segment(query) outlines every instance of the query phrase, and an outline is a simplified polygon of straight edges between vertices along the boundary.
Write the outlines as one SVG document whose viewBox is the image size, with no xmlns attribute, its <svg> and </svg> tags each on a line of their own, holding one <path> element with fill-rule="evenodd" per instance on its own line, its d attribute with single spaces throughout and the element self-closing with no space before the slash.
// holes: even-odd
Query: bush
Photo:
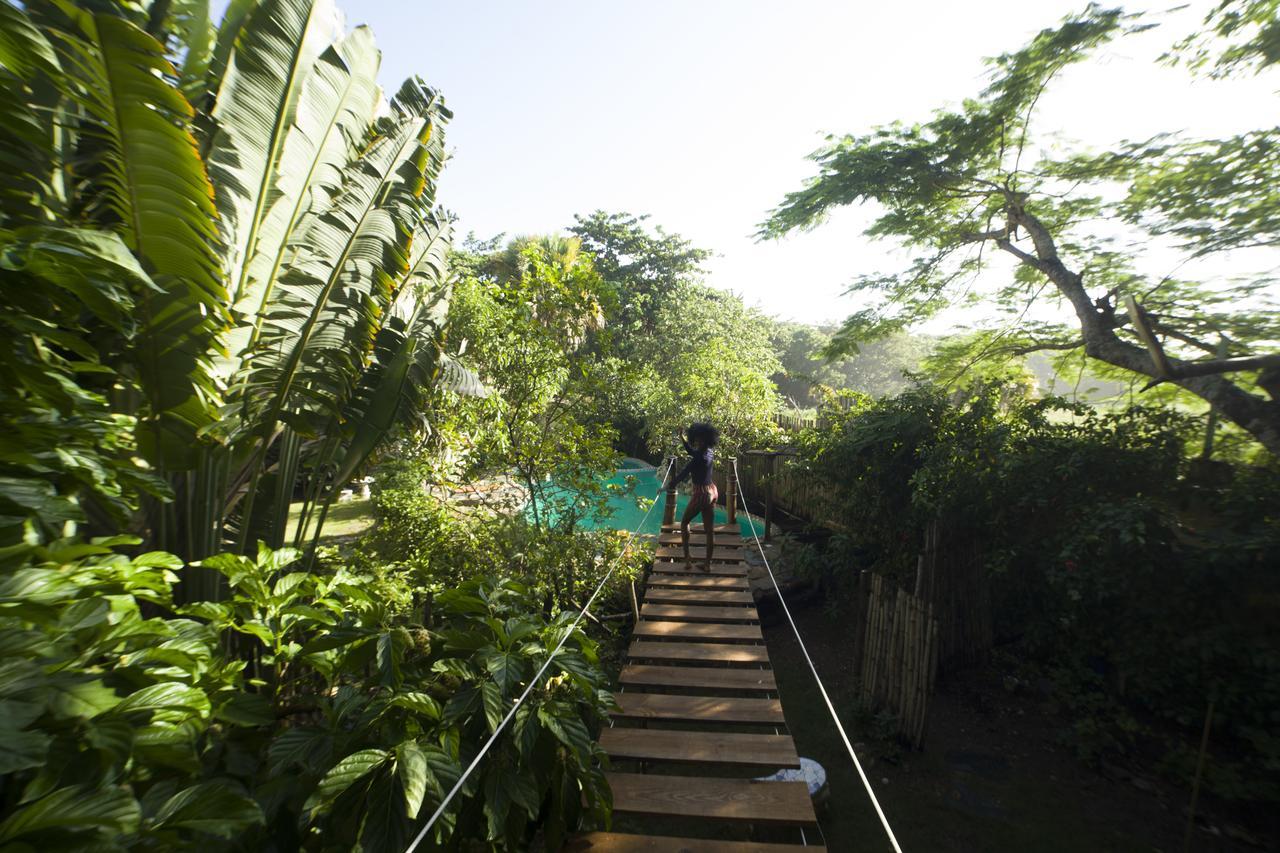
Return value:
<svg viewBox="0 0 1280 853">
<path fill-rule="evenodd" d="M 1020 400 L 993 384 L 957 401 L 928 386 L 831 415 L 826 428 L 807 431 L 802 438 L 802 456 L 832 502 L 827 511 L 845 526 L 845 542 L 856 542 L 863 566 L 905 579 L 911 576 L 925 526 L 933 520 L 980 543 L 990 585 L 998 637 L 1018 640 L 1026 659 L 1052 673 L 1074 715 L 1075 746 L 1088 757 L 1127 750 L 1143 730 L 1174 733 L 1170 756 L 1182 755 L 1197 738 L 1209 697 L 1217 696 L 1218 717 L 1209 783 L 1220 795 L 1280 800 L 1280 743 L 1262 733 L 1275 730 L 1280 702 L 1280 642 L 1268 626 L 1267 603 L 1280 600 L 1280 471 L 1221 464 L 1212 478 L 1200 477 L 1182 454 L 1197 425 L 1171 410 L 1136 408 L 1108 415 L 1060 399 Z"/>
<path fill-rule="evenodd" d="M 548 621 L 526 612 L 530 589 L 514 582 L 477 579 L 436 598 L 437 630 L 427 630 L 394 611 L 368 587 L 368 578 L 341 569 L 327 575 L 292 571 L 296 552 L 261 549 L 256 559 L 222 554 L 203 562 L 231 588 L 228 600 L 175 607 L 172 593 L 181 561 L 160 552 L 129 558 L 112 550 L 133 543 L 119 538 L 87 544 L 62 541 L 38 551 L 0 583 L 0 773 L 0 837 L 9 849 L 280 849 L 401 851 L 569 628 L 568 615 Z M 538 825 L 552 841 L 573 827 L 584 808 L 604 817 L 608 800 L 590 730 L 608 710 L 593 642 L 575 630 L 468 785 L 434 829 L 433 844 L 455 849 L 462 839 L 488 839 L 497 849 L 524 850 Z"/>
<path fill-rule="evenodd" d="M 415 476 L 399 474 L 389 478 L 372 499 L 377 525 L 360 544 L 357 560 L 403 578 L 403 583 L 423 593 L 448 589 L 470 578 L 484 576 L 512 578 L 531 587 L 550 613 L 563 607 L 579 608 L 612 565 L 617 564 L 606 598 L 642 572 L 647 552 L 637 547 L 624 555 L 625 533 L 607 529 L 586 530 L 568 526 L 539 526 L 518 515 L 500 515 L 477 509 L 467 513 L 425 492 Z"/>
</svg>

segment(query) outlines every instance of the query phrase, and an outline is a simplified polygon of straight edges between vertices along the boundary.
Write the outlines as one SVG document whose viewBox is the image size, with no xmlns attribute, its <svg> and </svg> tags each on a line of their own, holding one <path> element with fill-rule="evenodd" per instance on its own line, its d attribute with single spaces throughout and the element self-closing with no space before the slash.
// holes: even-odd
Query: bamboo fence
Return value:
<svg viewBox="0 0 1280 853">
<path fill-rule="evenodd" d="M 865 637 L 862 650 L 860 690 L 863 703 L 875 710 L 888 712 L 895 718 L 897 735 L 917 750 L 923 746 L 929 699 L 937 675 L 938 655 L 938 624 L 930 604 L 903 589 L 893 586 L 883 576 L 867 573 L 863 580 L 869 579 L 865 593 Z"/>
</svg>

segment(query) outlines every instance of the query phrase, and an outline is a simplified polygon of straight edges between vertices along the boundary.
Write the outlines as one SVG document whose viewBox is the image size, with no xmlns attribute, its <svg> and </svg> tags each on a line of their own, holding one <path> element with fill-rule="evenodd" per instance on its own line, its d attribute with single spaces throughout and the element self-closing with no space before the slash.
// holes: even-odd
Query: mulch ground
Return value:
<svg viewBox="0 0 1280 853">
<path fill-rule="evenodd" d="M 903 751 L 879 735 L 875 721 L 858 716 L 847 620 L 815 603 L 793 610 L 799 629 L 851 737 L 904 852 L 1005 853 L 1010 850 L 1043 853 L 1182 852 L 1188 790 L 1149 773 L 1130 773 L 1111 766 L 1106 774 L 1090 768 L 1059 742 L 1067 722 L 1045 696 L 1027 688 L 1006 689 L 1004 676 L 989 666 L 941 680 L 930 706 L 929 726 L 923 751 Z M 891 851 L 852 764 L 814 684 L 789 625 L 775 617 L 765 631 L 789 726 L 801 754 L 818 760 L 829 772 L 830 798 L 822 813 L 823 831 L 830 851 Z M 1191 851 L 1239 853 L 1280 849 L 1277 839 L 1264 839 L 1210 813 L 1193 832 Z"/>
</svg>

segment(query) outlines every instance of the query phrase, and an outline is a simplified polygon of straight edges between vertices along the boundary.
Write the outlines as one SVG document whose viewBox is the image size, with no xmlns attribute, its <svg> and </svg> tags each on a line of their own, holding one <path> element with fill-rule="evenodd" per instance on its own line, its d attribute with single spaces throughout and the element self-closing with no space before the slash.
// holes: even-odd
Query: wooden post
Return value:
<svg viewBox="0 0 1280 853">
<path fill-rule="evenodd" d="M 728 457 L 729 467 L 726 471 L 726 497 L 725 495 L 727 523 L 731 525 L 736 523 L 736 510 L 737 496 L 736 457 Z"/>
<path fill-rule="evenodd" d="M 769 541 L 771 537 L 771 530 L 773 517 L 774 497 L 774 480 L 776 469 L 777 453 L 772 453 L 768 455 L 769 463 L 766 485 L 765 506 L 765 540 Z"/>
<path fill-rule="evenodd" d="M 675 521 L 676 497 L 676 487 L 670 482 L 672 478 L 670 471 L 668 474 L 668 485 L 666 490 L 662 525 L 673 525 Z"/>
<path fill-rule="evenodd" d="M 854 629 L 852 657 L 856 677 L 862 677 L 864 668 L 863 658 L 865 654 L 867 642 L 867 630 L 868 598 L 870 594 L 870 571 L 861 569 L 858 576 L 855 596 L 853 622 Z"/>
<path fill-rule="evenodd" d="M 1194 777 L 1183 847 L 1184 853 L 1190 853 L 1191 843 L 1200 785 L 1216 701 L 1216 696 L 1212 696 L 1208 703 Z"/>
</svg>

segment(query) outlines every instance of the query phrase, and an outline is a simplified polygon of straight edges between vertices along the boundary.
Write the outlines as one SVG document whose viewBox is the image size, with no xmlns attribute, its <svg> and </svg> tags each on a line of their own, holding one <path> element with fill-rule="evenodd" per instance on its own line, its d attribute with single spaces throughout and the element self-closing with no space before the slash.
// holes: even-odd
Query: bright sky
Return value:
<svg viewBox="0 0 1280 853">
<path fill-rule="evenodd" d="M 461 217 L 461 230 L 483 236 L 557 231 L 593 208 L 642 214 L 716 253 L 709 281 L 778 316 L 810 322 L 836 322 L 859 306 L 841 293 L 853 274 L 900 268 L 905 258 L 859 236 L 867 212 L 844 211 L 821 229 L 776 243 L 756 243 L 754 226 L 813 170 L 804 156 L 820 145 L 823 133 L 865 132 L 878 123 L 926 118 L 932 109 L 957 102 L 982 88 L 983 57 L 1018 48 L 1035 32 L 1085 5 L 1063 0 L 895 0 L 887 3 L 754 0 L 494 0 L 446 3 L 399 0 L 339 0 L 351 24 L 371 24 L 384 53 L 382 83 L 390 92 L 411 72 L 442 90 L 456 115 L 447 132 L 452 159 L 442 180 L 440 200 Z M 1234 132 L 1261 124 L 1274 112 L 1274 82 L 1192 83 L 1183 72 L 1157 67 L 1153 61 L 1200 13 L 1172 28 L 1111 48 L 1100 62 L 1073 70 L 1045 100 L 1046 127 L 1095 145 L 1177 128 L 1204 135 Z"/>
</svg>

